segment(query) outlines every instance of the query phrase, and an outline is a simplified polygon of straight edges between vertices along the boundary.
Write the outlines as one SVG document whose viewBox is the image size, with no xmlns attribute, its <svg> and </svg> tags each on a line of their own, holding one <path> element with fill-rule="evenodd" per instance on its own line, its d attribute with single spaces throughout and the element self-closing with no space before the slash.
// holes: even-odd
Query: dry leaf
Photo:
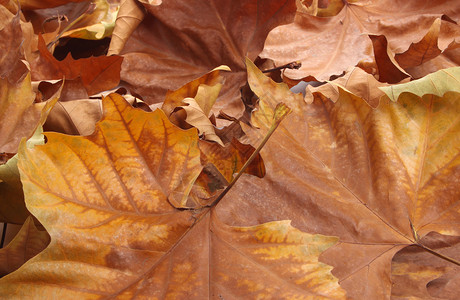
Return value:
<svg viewBox="0 0 460 300">
<path fill-rule="evenodd" d="M 426 94 L 431 94 L 442 97 L 448 92 L 455 92 L 460 93 L 460 67 L 454 67 L 452 68 L 444 69 L 428 75 L 421 79 L 406 83 L 384 87 L 380 87 L 381 91 L 382 89 L 392 101 L 397 101 L 403 92 L 409 92 L 418 96 L 421 97 Z"/>
<path fill-rule="evenodd" d="M 160 109 L 150 114 L 133 109 L 119 95 L 113 94 L 104 100 L 105 117 L 97 126 L 96 132 L 91 137 L 74 137 L 48 133 L 46 145 L 29 150 L 21 148 L 20 169 L 28 207 L 51 234 L 50 246 L 15 272 L 0 280 L 0 292 L 7 297 L 33 297 L 44 298 L 50 295 L 62 299 L 100 297 L 150 297 L 182 299 L 261 297 L 289 298 L 306 296 L 321 299 L 343 299 L 345 294 L 331 274 L 331 267 L 318 262 L 319 255 L 337 242 L 337 238 L 304 233 L 291 226 L 289 221 L 277 221 L 249 227 L 229 226 L 220 222 L 217 215 L 208 209 L 203 211 L 179 210 L 171 205 L 173 194 L 186 195 L 200 169 L 197 131 L 193 129 L 185 131 L 174 126 Z M 54 276 L 44 276 L 52 271 Z"/>
<path fill-rule="evenodd" d="M 17 165 L 18 159 L 17 154 L 12 157 L 4 164 L 0 164 L 0 221 L 15 224 L 23 224 L 30 215 L 30 213 L 25 206 L 22 183 L 21 184 L 19 171 Z M 27 147 L 32 148 L 36 145 L 41 145 L 45 143 L 44 137 L 42 134 L 43 130 L 41 126 L 39 126 L 32 137 L 27 140 Z"/>
<path fill-rule="evenodd" d="M 459 124 L 460 93 L 449 92 L 442 97 L 426 94 L 421 98 L 411 93 L 402 93 L 397 102 L 381 99 L 379 107 L 374 110 L 362 99 L 340 88 L 340 95 L 335 103 L 325 98 L 317 98 L 310 104 L 306 104 L 303 99 L 284 97 L 286 102 L 294 111 L 280 126 L 262 152 L 267 170 L 267 176 L 262 180 L 252 177 L 243 177 L 229 194 L 233 202 L 227 201 L 217 208 L 222 210 L 222 221 L 231 224 L 253 224 L 251 216 L 258 215 L 258 222 L 276 219 L 293 219 L 293 225 L 304 231 L 339 236 L 340 242 L 323 254 L 322 261 L 334 266 L 333 273 L 351 298 L 389 298 L 391 294 L 391 264 L 393 256 L 404 247 L 415 244 L 423 246 L 423 237 L 432 232 L 460 236 L 458 225 L 459 187 Z M 254 144 L 261 139 L 268 126 L 267 121 L 274 108 L 273 97 L 259 95 L 262 104 L 252 117 L 262 132 L 246 129 Z M 249 82 L 256 87 L 268 79 L 251 67 Z M 270 89 L 264 88 L 262 93 L 271 94 Z"/>
<path fill-rule="evenodd" d="M 29 216 L 20 230 L 13 240 L 5 247 L 0 250 L 0 276 L 4 276 L 14 271 L 24 264 L 27 261 L 45 249 L 48 244 L 49 244 L 50 238 L 47 232 L 42 230 L 38 230 L 34 223 L 33 219 Z"/>
<path fill-rule="evenodd" d="M 344 7 L 336 16 L 325 18 L 316 17 L 298 12 L 294 23 L 276 28 L 268 36 L 261 57 L 273 59 L 278 66 L 294 61 L 302 61 L 302 67 L 298 70 L 286 70 L 285 74 L 288 78 L 296 80 L 311 76 L 321 81 L 327 80 L 333 75 L 339 75 L 348 68 L 356 65 L 361 61 L 373 61 L 372 45 L 367 34 L 378 35 L 384 35 L 387 39 L 391 50 L 395 53 L 401 53 L 407 51 L 411 44 L 419 42 L 425 36 L 436 19 L 446 15 L 452 19 L 458 19 L 460 15 L 460 7 L 455 0 L 422 2 L 414 0 L 408 1 L 396 1 L 381 0 L 375 1 L 360 0 L 356 1 L 344 1 Z M 446 36 L 451 43 L 454 38 L 447 33 L 440 36 Z M 446 40 L 439 38 L 438 41 L 447 46 Z"/>
<path fill-rule="evenodd" d="M 210 70 L 223 64 L 229 66 L 233 72 L 225 74 L 226 83 L 215 106 L 215 113 L 222 109 L 233 116 L 240 116 L 244 109 L 240 97 L 240 87 L 245 84 L 246 70 L 244 64 L 245 55 L 254 60 L 261 50 L 268 32 L 276 26 L 290 22 L 295 11 L 295 0 L 266 1 L 262 4 L 251 0 L 225 1 L 195 0 L 193 1 L 167 1 L 158 6 L 144 5 L 149 13 L 127 42 L 122 52 L 124 59 L 122 67 L 121 78 L 135 92 L 140 95 L 149 104 L 163 101 L 166 90 L 175 90 L 191 80 L 199 77 Z"/>
<path fill-rule="evenodd" d="M 47 115 L 58 99 L 59 95 L 59 91 L 50 99 L 45 102 L 38 103 L 34 103 L 35 98 L 35 94 L 32 90 L 30 76 L 29 72 L 26 77 L 20 82 L 16 84 L 10 84 L 7 79 L 0 79 L 0 118 L 3 122 L 0 122 L 0 152 L 12 153 L 16 153 L 20 141 L 23 137 L 28 138 L 32 136 L 37 127 L 45 121 Z"/>
<path fill-rule="evenodd" d="M 34 80 L 69 79 L 81 78 L 83 84 L 89 95 L 93 95 L 99 92 L 112 89 L 117 86 L 120 80 L 120 70 L 123 58 L 119 56 L 103 56 L 79 59 L 75 60 L 69 55 L 63 61 L 59 61 L 47 50 L 42 37 L 39 41 L 40 58 L 32 67 L 32 76 Z"/>
<path fill-rule="evenodd" d="M 137 0 L 121 0 L 120 7 L 117 16 L 115 26 L 108 51 L 108 56 L 116 54 L 120 54 L 121 50 L 123 49 L 126 42 L 133 32 L 142 21 L 144 19 L 145 13 L 144 9 L 140 5 Z"/>
</svg>

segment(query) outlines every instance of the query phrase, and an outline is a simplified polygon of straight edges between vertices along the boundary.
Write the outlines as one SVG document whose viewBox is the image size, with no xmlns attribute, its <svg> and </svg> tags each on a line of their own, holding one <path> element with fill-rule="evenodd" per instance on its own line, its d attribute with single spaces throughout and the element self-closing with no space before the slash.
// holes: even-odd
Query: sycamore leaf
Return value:
<svg viewBox="0 0 460 300">
<path fill-rule="evenodd" d="M 435 20 L 445 15 L 453 19 L 459 19 L 458 3 L 454 0 L 422 2 L 415 0 L 397 2 L 385 0 L 372 1 L 362 0 L 355 1 L 344 1 L 345 5 L 338 15 L 332 17 L 322 18 L 298 12 L 294 23 L 276 28 L 268 36 L 261 57 L 273 59 L 278 66 L 295 61 L 302 61 L 302 67 L 298 70 L 286 70 L 285 75 L 291 79 L 300 79 L 311 76 L 321 81 L 329 79 L 331 75 L 339 75 L 351 66 L 355 66 L 359 61 L 373 61 L 372 44 L 367 34 L 384 35 L 387 39 L 391 50 L 395 53 L 402 53 L 408 50 L 412 43 L 417 43 L 427 34 Z M 450 35 L 450 28 L 444 28 L 438 39 L 441 45 L 445 47 L 459 37 Z M 409 53 L 423 60 L 415 51 L 410 50 Z M 431 42 L 430 47 L 437 46 Z"/>
<path fill-rule="evenodd" d="M 32 295 L 38 298 L 56 297 L 60 299 L 91 298 L 95 297 L 196 299 L 221 298 L 227 299 L 247 297 L 254 298 L 273 297 L 279 299 L 306 297 L 318 299 L 343 299 L 345 294 L 331 274 L 331 267 L 318 261 L 319 255 L 336 243 L 338 238 L 304 233 L 290 225 L 290 221 L 278 221 L 252 226 L 229 226 L 221 222 L 212 208 L 194 211 L 173 208 L 174 194 L 186 194 L 201 168 L 199 161 L 198 138 L 196 129 L 183 130 L 173 126 L 161 110 L 149 113 L 133 109 L 119 95 L 113 94 L 104 99 L 105 117 L 97 126 L 96 132 L 88 137 L 74 137 L 47 132 L 48 144 L 29 150 L 22 145 L 20 155 L 20 169 L 28 208 L 40 221 L 50 234 L 51 242 L 47 248 L 16 271 L 0 280 L 0 292 L 4 297 L 23 298 Z"/>
<path fill-rule="evenodd" d="M 340 88 L 339 97 L 335 103 L 324 97 L 316 97 L 310 105 L 295 97 L 283 98 L 293 111 L 280 126 L 261 153 L 265 160 L 267 174 L 263 181 L 254 177 L 243 177 L 228 195 L 234 202 L 227 201 L 217 208 L 227 213 L 220 219 L 229 224 L 242 224 L 251 216 L 259 215 L 259 222 L 276 219 L 292 219 L 300 230 L 339 237 L 341 242 L 324 253 L 321 260 L 334 266 L 333 274 L 339 278 L 340 285 L 346 289 L 349 297 L 358 299 L 389 298 L 391 294 L 391 265 L 393 256 L 400 250 L 411 245 L 425 247 L 423 237 L 434 231 L 445 235 L 460 236 L 459 219 L 460 179 L 459 130 L 460 93 L 450 92 L 440 97 L 428 94 L 418 97 L 409 89 L 394 102 L 385 97 L 381 98 L 379 106 L 374 110 L 362 99 Z M 265 95 L 259 93 L 257 86 L 268 79 L 256 70 L 249 72 L 249 81 L 260 98 L 261 105 L 252 118 L 262 130 L 258 131 L 245 128 L 255 144 L 261 139 L 268 126 L 267 121 L 276 104 L 269 88 L 261 89 Z M 459 267 L 453 263 L 448 263 L 453 267 Z"/>
<path fill-rule="evenodd" d="M 375 62 L 377 69 L 378 77 L 379 81 L 389 83 L 397 83 L 410 76 L 398 63 L 395 59 L 395 55 L 389 46 L 386 37 L 383 35 L 368 35 L 372 42 Z"/>
<path fill-rule="evenodd" d="M 215 107 L 216 112 L 222 109 L 229 114 L 240 117 L 244 109 L 240 94 L 240 87 L 245 84 L 246 72 L 244 61 L 245 55 L 254 60 L 262 49 L 268 32 L 276 26 L 290 22 L 294 16 L 295 8 L 295 0 L 272 0 L 261 2 L 249 0 L 226 1 L 222 0 L 195 0 L 191 1 L 166 1 L 158 6 L 144 4 L 148 14 L 126 43 L 125 47 L 120 53 L 124 58 L 121 74 L 121 78 L 135 92 L 141 96 L 148 104 L 162 102 L 167 90 L 175 90 L 219 65 L 226 64 L 233 71 L 224 75 L 227 79 Z"/>
<path fill-rule="evenodd" d="M 40 51 L 40 57 L 32 67 L 32 76 L 34 80 L 67 79 L 73 79 L 80 77 L 82 82 L 88 93 L 88 95 L 92 95 L 102 91 L 109 90 L 117 86 L 120 80 L 120 70 L 123 58 L 119 56 L 104 56 L 85 58 L 75 60 L 69 55 L 63 61 L 59 61 L 48 51 L 44 42 L 43 38 L 39 37 L 39 42 L 38 47 Z"/>
<path fill-rule="evenodd" d="M 460 66 L 460 48 L 458 44 L 450 46 L 445 50 L 440 55 L 433 59 L 423 63 L 419 66 L 406 68 L 406 71 L 414 78 L 421 78 L 431 73 L 433 73 L 439 70 L 453 67 Z"/>
<path fill-rule="evenodd" d="M 456 92 L 460 93 L 460 67 L 453 67 L 435 72 L 417 80 L 402 84 L 384 87 L 379 88 L 384 91 L 391 100 L 397 101 L 401 94 L 405 92 L 410 92 L 420 97 L 426 94 L 432 94 L 441 97 L 448 92 Z"/>
<path fill-rule="evenodd" d="M 231 71 L 228 67 L 222 65 L 196 79 L 187 83 L 175 91 L 168 91 L 165 99 L 161 107 L 169 117 L 176 108 L 182 105 L 182 100 L 186 98 L 195 98 L 201 89 L 200 94 L 204 94 L 200 98 L 201 106 L 207 117 L 208 116 L 215 102 L 225 80 L 219 71 Z M 206 91 L 210 92 L 206 95 Z"/>
<path fill-rule="evenodd" d="M 0 277 L 4 276 L 14 271 L 24 264 L 28 260 L 44 250 L 49 243 L 50 238 L 47 232 L 43 230 L 38 230 L 34 223 L 33 218 L 29 216 L 18 233 L 8 245 L 0 250 Z"/>
</svg>

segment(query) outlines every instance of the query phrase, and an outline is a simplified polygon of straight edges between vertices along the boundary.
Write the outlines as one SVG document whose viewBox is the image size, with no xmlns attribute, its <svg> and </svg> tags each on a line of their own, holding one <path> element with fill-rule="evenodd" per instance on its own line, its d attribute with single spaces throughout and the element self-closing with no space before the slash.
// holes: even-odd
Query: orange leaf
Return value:
<svg viewBox="0 0 460 300">
<path fill-rule="evenodd" d="M 180 204 L 176 195 L 186 195 L 201 168 L 197 144 L 198 138 L 196 129 L 182 130 L 172 125 L 161 110 L 148 113 L 133 109 L 119 95 L 113 94 L 104 99 L 105 118 L 97 125 L 96 133 L 88 137 L 75 137 L 52 133 L 47 133 L 48 143 L 30 150 L 21 147 L 20 168 L 28 208 L 40 220 L 51 236 L 50 246 L 15 272 L 0 280 L 0 293 L 7 297 L 27 297 L 31 294 L 38 298 L 57 297 L 62 299 L 102 297 L 191 299 L 245 297 L 257 298 L 266 297 L 285 298 L 304 297 L 344 299 L 345 294 L 331 274 L 331 267 L 318 261 L 319 255 L 337 242 L 337 238 L 304 233 L 292 227 L 289 221 L 272 222 L 255 226 L 229 226 L 220 222 L 213 209 L 189 210 L 176 209 L 172 204 Z"/>
<path fill-rule="evenodd" d="M 102 91 L 109 90 L 117 86 L 120 80 L 120 71 L 123 58 L 119 56 L 103 56 L 79 59 L 75 60 L 69 55 L 62 61 L 58 61 L 47 49 L 43 38 L 39 36 L 39 42 L 38 47 L 41 55 L 39 59 L 32 68 L 32 76 L 34 80 L 67 79 L 73 79 L 80 77 L 89 95 L 92 95 Z"/>
</svg>

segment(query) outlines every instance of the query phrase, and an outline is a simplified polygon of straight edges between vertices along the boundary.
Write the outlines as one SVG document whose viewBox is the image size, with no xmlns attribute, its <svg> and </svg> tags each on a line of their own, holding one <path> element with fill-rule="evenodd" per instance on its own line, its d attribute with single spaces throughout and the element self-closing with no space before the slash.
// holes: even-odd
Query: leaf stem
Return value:
<svg viewBox="0 0 460 300">
<path fill-rule="evenodd" d="M 275 110 L 273 118 L 274 120 L 266 135 L 260 144 L 245 163 L 237 174 L 230 183 L 224 190 L 211 204 L 206 206 L 211 208 L 217 205 L 228 192 L 234 185 L 255 158 L 260 152 L 271 136 L 275 131 L 284 117 L 288 115 L 291 110 L 283 103 L 279 103 Z"/>
<path fill-rule="evenodd" d="M 277 70 L 286 69 L 299 69 L 302 65 L 300 61 L 296 61 L 294 62 L 288 63 L 284 65 L 270 69 L 268 69 L 261 72 L 263 73 L 269 73 Z"/>
<path fill-rule="evenodd" d="M 460 262 L 459 261 L 447 256 L 435 251 L 435 250 L 432 249 L 419 243 L 416 243 L 417 246 L 434 255 L 438 257 L 454 264 L 458 266 L 460 266 Z"/>
</svg>

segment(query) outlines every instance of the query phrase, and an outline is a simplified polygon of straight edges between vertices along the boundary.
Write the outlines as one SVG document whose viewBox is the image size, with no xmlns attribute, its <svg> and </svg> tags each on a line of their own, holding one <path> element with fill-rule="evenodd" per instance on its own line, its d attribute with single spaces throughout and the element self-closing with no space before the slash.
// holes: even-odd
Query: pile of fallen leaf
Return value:
<svg viewBox="0 0 460 300">
<path fill-rule="evenodd" d="M 459 1 L 271 0 L 119 0 L 65 1 L 61 0 L 0 0 L 0 222 L 4 222 L 2 244 L 9 223 L 23 225 L 13 240 L 0 250 L 0 295 L 7 299 L 320 299 L 457 299 L 460 295 L 460 57 L 460 5 Z"/>
</svg>

